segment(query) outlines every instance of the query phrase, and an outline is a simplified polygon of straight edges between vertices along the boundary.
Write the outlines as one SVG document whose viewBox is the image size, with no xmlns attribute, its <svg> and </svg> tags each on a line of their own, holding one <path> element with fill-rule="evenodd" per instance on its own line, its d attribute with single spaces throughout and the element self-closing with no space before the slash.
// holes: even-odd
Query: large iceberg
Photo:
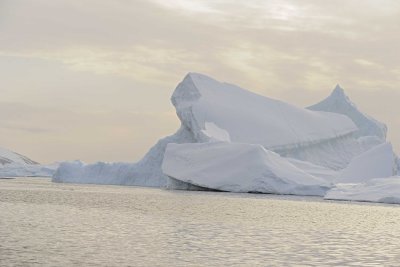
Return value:
<svg viewBox="0 0 400 267">
<path fill-rule="evenodd" d="M 162 167 L 164 173 L 169 177 L 170 181 L 169 187 L 173 189 L 190 189 L 190 185 L 196 186 L 193 189 L 202 188 L 206 188 L 219 191 L 240 192 L 251 192 L 281 194 L 310 195 L 314 195 L 323 196 L 330 185 L 322 179 L 311 175 L 293 165 L 286 159 L 271 151 L 266 150 L 262 145 L 256 145 L 239 143 L 217 142 L 211 142 L 207 143 L 187 144 L 169 144 L 166 151 Z"/>
<path fill-rule="evenodd" d="M 387 126 L 368 115 L 361 112 L 345 93 L 343 89 L 338 85 L 337 85 L 333 91 L 330 96 L 318 103 L 309 107 L 307 109 L 318 111 L 324 111 L 337 113 L 346 115 L 348 117 L 356 124 L 359 129 L 356 133 L 356 137 L 367 136 L 375 136 L 379 138 L 383 141 L 386 140 Z"/>
<path fill-rule="evenodd" d="M 308 195 L 324 195 L 329 188 L 333 187 L 328 194 L 343 192 L 356 183 L 369 184 L 375 178 L 389 177 L 395 173 L 397 157 L 393 153 L 390 143 L 386 143 L 386 126 L 358 110 L 338 85 L 331 95 L 321 102 L 306 109 L 297 107 L 284 102 L 255 94 L 231 84 L 219 82 L 205 75 L 190 73 L 178 85 L 171 98 L 181 123 L 180 129 L 174 134 L 161 140 L 137 163 L 105 163 L 85 164 L 79 161 L 62 163 L 53 177 L 54 182 L 113 184 L 165 187 L 176 189 L 214 190 L 240 192 L 253 192 Z M 335 185 L 335 183 L 353 183 Z"/>
<path fill-rule="evenodd" d="M 156 186 L 165 186 L 167 179 L 160 169 L 167 143 L 189 143 L 206 142 L 217 140 L 261 145 L 266 148 L 284 156 L 306 161 L 329 168 L 338 169 L 345 167 L 355 154 L 360 153 L 359 148 L 352 137 L 352 133 L 358 130 L 354 123 L 344 115 L 324 112 L 318 112 L 296 107 L 281 101 L 261 96 L 227 83 L 221 83 L 205 75 L 189 73 L 177 87 L 172 96 L 171 100 L 181 121 L 181 128 L 177 133 L 160 141 L 137 163 L 124 164 L 120 163 L 97 163 L 93 164 L 63 163 L 53 177 L 54 182 L 64 182 L 99 183 Z"/>
</svg>

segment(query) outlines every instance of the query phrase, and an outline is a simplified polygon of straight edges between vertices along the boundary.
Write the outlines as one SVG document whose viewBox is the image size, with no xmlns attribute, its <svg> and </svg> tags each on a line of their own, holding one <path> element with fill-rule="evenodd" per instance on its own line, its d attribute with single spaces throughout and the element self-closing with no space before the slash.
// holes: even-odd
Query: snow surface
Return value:
<svg viewBox="0 0 400 267">
<path fill-rule="evenodd" d="M 338 84 L 333 91 L 330 96 L 318 103 L 309 107 L 307 109 L 318 111 L 324 111 L 337 113 L 346 115 L 356 124 L 359 129 L 356 133 L 356 136 L 375 136 L 379 137 L 382 141 L 386 140 L 387 129 L 386 125 L 378 121 L 370 116 L 359 111 L 357 107 L 349 98 Z"/>
<path fill-rule="evenodd" d="M 383 178 L 393 176 L 396 172 L 394 168 L 395 166 L 395 159 L 394 154 L 391 143 L 384 143 L 377 146 L 354 158 L 347 167 L 340 172 L 336 181 L 338 183 L 361 183 L 369 180 L 375 178 Z"/>
<path fill-rule="evenodd" d="M 254 192 L 280 194 L 313 195 L 323 196 L 330 186 L 326 181 L 311 175 L 298 168 L 286 159 L 271 151 L 269 151 L 260 145 L 222 142 L 212 142 L 208 143 L 188 144 L 168 144 L 162 167 L 164 173 L 168 176 L 176 180 L 199 187 L 212 189 L 221 191 L 238 192 Z"/>
<path fill-rule="evenodd" d="M 372 179 L 365 183 L 355 184 L 339 184 L 334 188 L 327 192 L 325 199 L 338 200 L 359 201 L 374 202 L 394 204 L 400 204 L 400 177 L 396 176 L 396 177 Z"/>
</svg>

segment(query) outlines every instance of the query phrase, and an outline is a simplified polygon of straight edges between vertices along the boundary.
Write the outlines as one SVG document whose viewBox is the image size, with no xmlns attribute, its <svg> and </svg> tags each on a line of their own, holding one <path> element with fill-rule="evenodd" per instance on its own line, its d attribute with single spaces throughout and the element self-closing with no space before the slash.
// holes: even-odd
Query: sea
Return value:
<svg viewBox="0 0 400 267">
<path fill-rule="evenodd" d="M 309 197 L 213 192 L 176 191 L 164 189 L 105 185 L 93 185 L 52 183 L 49 178 L 17 178 L 13 179 L 0 179 L 0 266 L 400 266 L 400 205 L 329 201 L 317 197 Z"/>
</svg>

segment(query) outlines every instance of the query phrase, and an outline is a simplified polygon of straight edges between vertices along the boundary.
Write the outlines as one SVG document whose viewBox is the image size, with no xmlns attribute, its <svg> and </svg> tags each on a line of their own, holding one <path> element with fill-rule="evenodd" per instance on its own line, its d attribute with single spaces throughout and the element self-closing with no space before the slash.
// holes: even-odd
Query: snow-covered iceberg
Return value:
<svg viewBox="0 0 400 267">
<path fill-rule="evenodd" d="M 3 166 L 11 164 L 24 164 L 33 165 L 38 164 L 38 163 L 25 156 L 22 155 L 7 149 L 3 148 L 0 147 L 0 166 Z"/>
<path fill-rule="evenodd" d="M 35 161 L 25 156 L 20 154 L 4 148 L 0 148 L 0 177 L 51 177 L 54 173 L 58 166 L 58 164 L 42 165 Z"/>
<path fill-rule="evenodd" d="M 211 142 L 207 143 L 187 144 L 168 144 L 162 167 L 163 171 L 170 179 L 169 187 L 173 189 L 190 189 L 192 185 L 194 189 L 205 188 L 214 190 L 234 192 L 251 192 L 281 194 L 312 195 L 323 196 L 330 185 L 322 179 L 311 175 L 291 164 L 287 159 L 283 158 L 274 152 L 266 150 L 262 145 L 256 145 L 239 143 L 217 142 Z"/>
<path fill-rule="evenodd" d="M 375 136 L 379 138 L 383 141 L 386 140 L 387 128 L 385 124 L 380 122 L 368 115 L 361 112 L 345 93 L 343 89 L 338 85 L 337 85 L 331 94 L 327 98 L 316 104 L 309 107 L 307 109 L 318 111 L 324 111 L 342 114 L 348 117 L 356 124 L 359 129 L 356 133 L 356 137 L 367 136 Z"/>
<path fill-rule="evenodd" d="M 205 75 L 190 73 L 179 84 L 172 95 L 171 99 L 181 123 L 180 129 L 175 134 L 160 140 L 138 163 L 105 163 L 85 164 L 79 161 L 62 163 L 53 177 L 53 182 L 65 182 L 132 185 L 162 187 L 166 186 L 177 189 L 216 190 L 239 192 L 258 192 L 283 194 L 322 195 L 334 183 L 370 183 L 371 179 L 391 176 L 395 172 L 397 157 L 394 155 L 390 144 L 386 143 L 386 126 L 358 110 L 338 85 L 331 95 L 321 102 L 306 109 L 300 108 L 281 101 L 258 95 L 231 84 L 219 82 Z M 334 192 L 345 192 L 351 185 L 339 185 L 329 191 L 328 195 Z"/>
<path fill-rule="evenodd" d="M 365 183 L 355 184 L 339 184 L 334 188 L 327 192 L 325 199 L 336 200 L 359 201 L 373 202 L 395 204 L 400 204 L 400 177 L 396 176 L 397 177 L 382 178 L 372 179 Z"/>
<path fill-rule="evenodd" d="M 145 156 L 141 161 L 129 165 L 123 164 L 98 163 L 86 165 L 82 164 L 78 165 L 69 163 L 63 164 L 53 177 L 53 181 L 58 182 L 103 183 L 155 186 L 162 186 L 166 185 L 166 179 L 161 170 L 161 166 L 166 145 L 170 143 L 189 143 L 206 142 L 217 140 L 261 145 L 267 149 L 272 150 L 284 156 L 309 161 L 315 164 L 330 168 L 339 169 L 346 166 L 353 156 L 360 153 L 352 135 L 358 129 L 352 121 L 344 115 L 324 112 L 318 112 L 296 107 L 281 101 L 261 96 L 227 83 L 221 83 L 205 75 L 189 73 L 176 88 L 171 99 L 181 123 L 181 128 L 177 133 L 158 142 Z"/>
</svg>

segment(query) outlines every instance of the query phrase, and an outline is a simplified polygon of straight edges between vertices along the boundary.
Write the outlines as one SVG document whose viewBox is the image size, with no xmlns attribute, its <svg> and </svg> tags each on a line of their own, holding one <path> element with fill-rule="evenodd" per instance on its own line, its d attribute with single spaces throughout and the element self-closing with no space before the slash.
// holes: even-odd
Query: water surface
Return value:
<svg viewBox="0 0 400 267">
<path fill-rule="evenodd" d="M 0 180 L 0 266 L 236 266 L 400 266 L 400 206 L 392 205 L 326 201 L 313 197 L 304 197 L 204 192 L 171 191 L 147 188 L 97 185 L 54 184 L 44 178 L 20 178 L 11 180 Z"/>
</svg>

